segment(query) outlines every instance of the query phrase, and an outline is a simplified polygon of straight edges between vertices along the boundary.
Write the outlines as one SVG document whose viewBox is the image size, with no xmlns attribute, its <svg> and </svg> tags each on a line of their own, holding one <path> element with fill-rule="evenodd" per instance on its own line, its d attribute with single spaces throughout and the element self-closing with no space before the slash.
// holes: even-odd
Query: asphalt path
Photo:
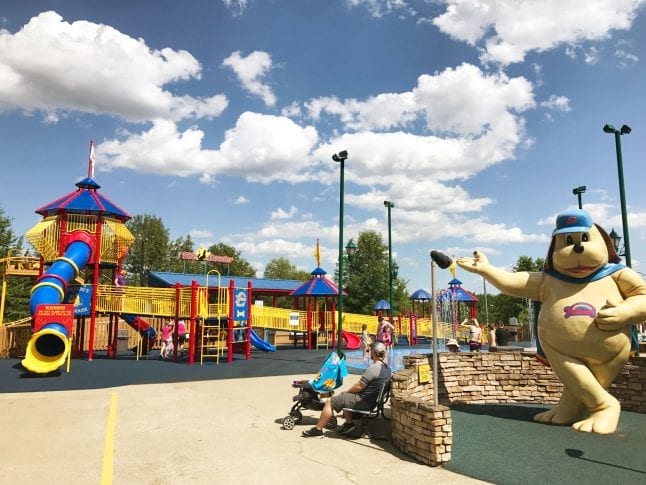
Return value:
<svg viewBox="0 0 646 485">
<path fill-rule="evenodd" d="M 237 357 L 231 364 L 173 362 L 159 359 L 156 353 L 138 361 L 129 352 L 110 360 L 100 353 L 91 361 L 73 358 L 70 371 L 39 378 L 23 371 L 17 359 L 0 360 L 0 425 L 5 439 L 0 441 L 0 456 L 13 467 L 0 466 L 0 483 L 41 483 L 46 472 L 50 483 L 97 483 L 106 475 L 116 483 L 300 483 L 313 477 L 333 483 L 390 483 L 394 480 L 415 483 L 425 483 L 574 484 L 646 483 L 646 465 L 642 454 L 646 440 L 646 415 L 623 412 L 616 434 L 602 436 L 532 422 L 533 415 L 549 407 L 542 405 L 452 405 L 453 435 L 452 461 L 442 467 L 432 468 L 417 463 L 394 448 L 389 442 L 364 439 L 342 440 L 329 431 L 323 440 L 300 438 L 300 431 L 313 424 L 318 413 L 309 411 L 301 424 L 291 431 L 282 430 L 280 424 L 292 405 L 292 379 L 312 377 L 320 368 L 330 350 L 279 349 L 276 353 L 253 352 L 249 361 Z M 114 454 L 107 453 L 111 412 L 115 409 Z M 351 368 L 343 388 L 356 381 L 362 370 Z M 379 419 L 378 434 L 388 435 L 389 423 Z M 106 472 L 106 457 L 113 456 L 112 468 Z M 48 440 L 56 443 L 53 450 L 42 448 Z M 200 417 L 208 417 L 208 427 Z"/>
</svg>

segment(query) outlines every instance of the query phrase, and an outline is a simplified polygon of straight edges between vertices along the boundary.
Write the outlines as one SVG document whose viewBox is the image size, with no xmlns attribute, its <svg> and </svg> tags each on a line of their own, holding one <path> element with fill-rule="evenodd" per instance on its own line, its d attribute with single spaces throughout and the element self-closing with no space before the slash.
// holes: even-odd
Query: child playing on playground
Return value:
<svg viewBox="0 0 646 485">
<path fill-rule="evenodd" d="M 174 321 L 169 319 L 162 328 L 162 341 L 160 353 L 160 358 L 164 358 L 169 357 L 173 350 L 173 339 Z"/>
<path fill-rule="evenodd" d="M 185 322 L 182 320 L 178 320 L 178 350 L 180 353 L 180 357 L 184 352 L 184 347 L 188 336 Z"/>
<path fill-rule="evenodd" d="M 390 350 L 392 343 L 392 332 L 394 329 L 394 327 L 390 321 L 386 319 L 382 316 L 378 316 L 378 323 L 376 339 L 378 342 L 382 342 L 386 346 L 387 350 Z"/>
<path fill-rule="evenodd" d="M 370 349 L 372 341 L 367 329 L 368 328 L 367 324 L 362 324 L 362 328 L 361 341 L 363 349 L 363 361 L 367 363 L 370 357 Z"/>
</svg>

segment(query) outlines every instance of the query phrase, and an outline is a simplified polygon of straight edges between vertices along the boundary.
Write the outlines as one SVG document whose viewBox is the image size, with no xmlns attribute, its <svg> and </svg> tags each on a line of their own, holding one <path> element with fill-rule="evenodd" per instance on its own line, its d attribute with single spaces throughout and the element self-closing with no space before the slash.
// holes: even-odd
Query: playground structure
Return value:
<svg viewBox="0 0 646 485">
<path fill-rule="evenodd" d="M 40 256 L 10 254 L 0 262 L 4 264 L 1 318 L 4 313 L 6 278 L 13 275 L 37 277 L 30 297 L 31 333 L 22 362 L 23 367 L 32 373 L 47 374 L 57 370 L 66 362 L 69 371 L 70 357 L 86 354 L 92 361 L 95 348 L 107 350 L 109 356 L 115 357 L 119 348 L 119 318 L 137 334 L 137 357 L 147 353 L 157 342 L 158 325 L 149 325 L 148 318 L 183 320 L 188 322 L 188 359 L 190 364 L 214 357 L 218 363 L 226 350 L 228 363 L 237 352 L 249 360 L 252 346 L 264 351 L 275 351 L 275 346 L 269 341 L 273 332 L 293 334 L 295 346 L 297 335 L 303 337 L 304 348 L 336 347 L 337 329 L 336 297 L 339 291 L 318 266 L 308 281 L 293 291 L 294 310 L 252 305 L 254 288 L 251 283 L 235 285 L 233 277 L 222 287 L 219 273 L 216 286 L 209 283 L 207 271 L 204 284 L 198 284 L 199 274 L 189 284 L 176 282 L 168 288 L 120 286 L 111 284 L 122 270 L 123 260 L 135 238 L 125 225 L 131 216 L 99 192 L 100 187 L 92 177 L 93 168 L 90 160 L 87 176 L 75 184 L 77 189 L 35 210 L 44 218 L 24 235 Z M 342 314 L 342 337 L 347 349 L 360 348 L 359 336 L 365 323 L 370 333 L 376 334 L 377 315 Z M 431 337 L 432 319 L 411 314 L 393 318 L 396 332 L 414 346 L 419 336 Z M 97 320 L 106 314 L 109 319 L 106 330 L 100 333 L 105 342 L 96 342 Z M 178 325 L 174 325 L 174 359 L 177 361 Z M 439 325 L 439 337 L 448 338 L 451 332 L 445 325 Z M 263 329 L 263 339 L 254 329 Z M 317 298 L 325 298 L 322 309 Z M 299 301 L 305 301 L 304 308 L 299 308 Z"/>
<path fill-rule="evenodd" d="M 131 217 L 104 196 L 98 193 L 99 185 L 92 179 L 90 166 L 88 176 L 75 184 L 78 189 L 36 210 L 44 218 L 24 235 L 41 256 L 36 284 L 31 291 L 30 312 L 33 318 L 33 334 L 28 344 L 22 365 L 31 372 L 45 374 L 56 370 L 67 360 L 69 369 L 69 362 L 75 316 L 89 314 L 91 320 L 90 339 L 92 343 L 96 313 L 97 288 L 102 270 L 120 271 L 121 262 L 134 238 L 124 224 Z M 76 312 L 74 302 L 81 292 L 67 292 L 71 283 L 82 284 L 86 273 L 91 277 L 91 285 L 84 285 L 89 295 L 89 308 L 85 311 Z M 88 356 L 92 359 L 92 347 Z"/>
</svg>

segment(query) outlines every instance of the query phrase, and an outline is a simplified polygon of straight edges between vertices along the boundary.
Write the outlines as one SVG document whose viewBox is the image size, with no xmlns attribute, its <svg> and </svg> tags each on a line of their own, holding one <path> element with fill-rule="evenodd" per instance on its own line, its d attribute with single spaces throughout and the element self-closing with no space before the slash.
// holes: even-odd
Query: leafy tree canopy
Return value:
<svg viewBox="0 0 646 485">
<path fill-rule="evenodd" d="M 288 258 L 281 257 L 272 259 L 266 266 L 264 272 L 264 278 L 277 279 L 290 279 L 302 281 L 306 281 L 310 277 L 310 273 L 299 269 L 289 262 Z"/>
<path fill-rule="evenodd" d="M 209 247 L 208 249 L 211 254 L 223 256 L 229 256 L 233 258 L 232 262 L 228 264 L 222 263 L 209 263 L 209 268 L 218 270 L 223 277 L 224 275 L 231 276 L 256 277 L 256 271 L 250 263 L 242 257 L 240 251 L 231 246 L 222 243 L 218 243 Z"/>
<path fill-rule="evenodd" d="M 360 232 L 357 242 L 357 251 L 350 262 L 344 255 L 344 282 L 348 295 L 344 300 L 344 310 L 355 313 L 373 314 L 375 304 L 382 299 L 389 300 L 389 284 L 388 247 L 383 241 L 382 235 L 375 231 Z M 408 294 L 405 281 L 398 277 L 393 280 L 393 298 L 394 314 L 396 315 L 409 305 Z M 338 283 L 338 267 L 335 278 Z"/>
</svg>

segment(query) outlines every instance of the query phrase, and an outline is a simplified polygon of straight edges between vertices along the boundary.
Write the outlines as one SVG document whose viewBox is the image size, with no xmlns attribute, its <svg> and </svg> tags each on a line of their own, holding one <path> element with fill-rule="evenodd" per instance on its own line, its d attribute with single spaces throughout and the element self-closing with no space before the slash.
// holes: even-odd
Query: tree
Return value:
<svg viewBox="0 0 646 485">
<path fill-rule="evenodd" d="M 272 259 L 265 267 L 264 278 L 277 279 L 285 279 L 302 281 L 306 281 L 311 275 L 307 272 L 299 269 L 295 266 L 291 264 L 287 258 L 280 257 Z M 292 308 L 294 301 L 293 297 L 282 296 L 277 298 L 276 300 L 272 297 L 267 296 L 262 298 L 266 306 L 274 306 L 274 300 L 277 307 L 282 308 Z"/>
<path fill-rule="evenodd" d="M 344 255 L 344 282 L 348 282 L 345 286 L 348 296 L 344 298 L 344 310 L 355 313 L 374 314 L 374 305 L 381 299 L 389 300 L 388 255 L 388 247 L 384 244 L 382 236 L 375 231 L 360 232 L 357 243 L 357 251 L 350 262 Z M 402 310 L 402 302 L 408 302 L 408 292 L 406 288 L 406 282 L 397 277 L 393 282 L 393 303 L 395 314 Z M 335 276 L 338 283 L 338 267 Z"/>
<path fill-rule="evenodd" d="M 4 321 L 10 322 L 29 315 L 29 307 L 30 289 L 34 284 L 35 278 L 19 276 L 12 276 L 7 278 L 6 296 L 5 303 Z M 0 258 L 4 258 L 8 256 L 10 250 L 14 250 L 19 253 L 22 252 L 22 246 L 23 238 L 15 235 L 12 228 L 12 220 L 6 216 L 4 210 L 0 207 Z M 0 270 L 4 272 L 7 267 L 2 267 Z"/>
<path fill-rule="evenodd" d="M 516 297 L 502 294 L 487 295 L 487 305 L 490 323 L 494 323 L 500 321 L 507 324 L 510 318 L 517 318 L 521 324 L 527 324 L 530 320 L 530 316 L 528 310 L 528 299 Z M 525 271 L 534 272 L 538 272 L 542 271 L 544 264 L 544 258 L 536 258 L 535 260 L 528 256 L 520 256 L 516 262 L 512 267 L 512 272 L 520 272 Z M 476 295 L 479 299 L 477 306 L 478 315 L 482 319 L 485 314 L 484 301 L 484 295 Z"/>
<path fill-rule="evenodd" d="M 256 270 L 242 257 L 240 252 L 233 247 L 222 243 L 218 243 L 209 247 L 208 249 L 211 254 L 222 256 L 229 256 L 233 258 L 232 262 L 228 264 L 224 263 L 209 263 L 209 268 L 218 270 L 222 276 L 228 275 L 226 276 L 256 277 Z"/>
<path fill-rule="evenodd" d="M 310 277 L 310 273 L 299 269 L 289 262 L 288 258 L 281 257 L 272 259 L 266 266 L 264 272 L 264 278 L 279 279 L 289 279 L 302 281 L 306 281 Z"/>
<path fill-rule="evenodd" d="M 169 262 L 169 232 L 159 217 L 147 215 L 137 215 L 127 222 L 127 226 L 134 236 L 135 240 L 123 262 L 127 273 L 126 278 L 128 284 L 138 284 L 144 287 L 148 270 L 155 270 L 162 271 L 168 268 Z"/>
<path fill-rule="evenodd" d="M 169 246 L 169 258 L 167 270 L 172 272 L 191 273 L 199 273 L 203 271 L 203 264 L 204 263 L 190 260 L 183 260 L 179 258 L 183 252 L 188 252 L 193 253 L 195 249 L 190 233 L 184 238 L 180 237 L 171 242 Z"/>
<path fill-rule="evenodd" d="M 21 248 L 22 244 L 22 238 L 16 236 L 12 229 L 12 220 L 6 216 L 4 211 L 0 206 L 0 258 L 3 258 L 7 256 L 9 249 L 16 248 Z"/>
</svg>

